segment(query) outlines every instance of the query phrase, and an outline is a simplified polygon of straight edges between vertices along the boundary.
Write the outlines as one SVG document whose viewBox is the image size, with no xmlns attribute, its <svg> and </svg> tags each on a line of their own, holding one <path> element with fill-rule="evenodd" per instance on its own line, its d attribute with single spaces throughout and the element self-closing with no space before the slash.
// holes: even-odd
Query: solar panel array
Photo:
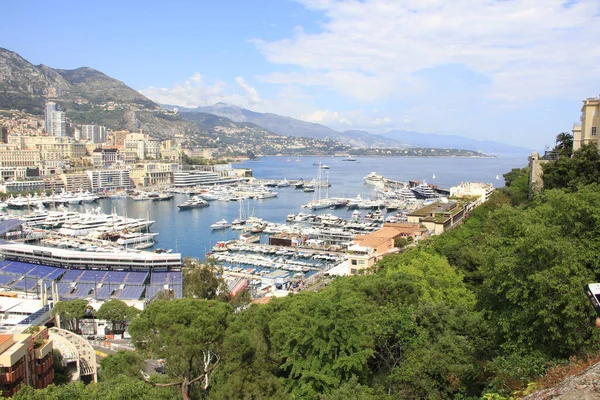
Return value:
<svg viewBox="0 0 600 400">
<path fill-rule="evenodd" d="M 140 298 L 145 288 L 144 286 L 136 285 L 124 285 L 123 289 L 118 292 L 116 296 L 118 299 L 127 300 L 136 300 Z"/>
<path fill-rule="evenodd" d="M 99 271 L 87 270 L 86 269 L 76 282 L 80 283 L 78 282 L 91 283 L 100 283 L 107 273 L 106 271 Z"/>
<path fill-rule="evenodd" d="M 94 297 L 101 301 L 114 297 L 125 300 L 137 300 L 143 298 L 150 299 L 167 285 L 177 298 L 182 297 L 182 272 L 168 272 L 110 271 L 67 269 L 21 262 L 5 260 L 0 260 L 0 286 L 21 291 L 34 291 L 38 289 L 39 281 L 43 280 L 48 289 L 51 281 L 57 281 L 58 294 L 61 298 L 68 299 Z M 150 276 L 150 285 L 146 283 Z M 96 287 L 100 284 L 100 289 Z"/>
<path fill-rule="evenodd" d="M 118 289 L 118 286 L 104 284 L 101 288 L 96 290 L 94 297 L 99 300 L 105 300 L 109 299 L 113 292 L 117 289 Z"/>
</svg>

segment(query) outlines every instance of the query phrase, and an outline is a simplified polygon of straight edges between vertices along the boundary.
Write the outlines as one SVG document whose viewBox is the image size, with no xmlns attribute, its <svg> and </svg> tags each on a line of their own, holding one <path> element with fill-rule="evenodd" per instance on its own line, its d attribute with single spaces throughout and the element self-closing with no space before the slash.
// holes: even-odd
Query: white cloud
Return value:
<svg viewBox="0 0 600 400">
<path fill-rule="evenodd" d="M 566 97 L 579 99 L 597 77 L 597 68 L 592 67 L 600 64 L 600 2 L 596 0 L 581 0 L 565 5 L 565 0 L 525 0 L 497 1 L 467 0 L 367 0 L 361 1 L 297 0 L 308 8 L 321 11 L 327 17 L 321 33 L 310 34 L 296 28 L 294 37 L 276 41 L 256 41 L 256 46 L 271 63 L 294 66 L 299 70 L 291 73 L 276 72 L 262 76 L 262 82 L 329 87 L 350 98 L 366 102 L 400 96 L 414 84 L 413 74 L 424 69 L 451 64 L 460 64 L 475 72 L 491 78 L 485 96 L 508 103 L 548 98 Z"/>
<path fill-rule="evenodd" d="M 341 116 L 338 112 L 325 109 L 326 110 L 317 110 L 310 113 L 307 113 L 300 116 L 300 119 L 310 122 L 317 123 L 329 126 L 349 126 L 353 125 L 353 122 L 346 118 Z"/>
<path fill-rule="evenodd" d="M 139 90 L 139 92 L 158 103 L 176 105 L 186 107 L 208 106 L 218 102 L 223 102 L 235 104 L 249 104 L 256 100 L 251 92 L 247 90 L 245 94 L 236 92 L 229 87 L 225 82 L 217 81 L 211 84 L 205 83 L 203 76 L 197 72 L 181 84 L 177 84 L 169 88 L 159 88 L 151 86 L 145 89 Z"/>
<path fill-rule="evenodd" d="M 246 97 L 246 98 L 250 104 L 259 104 L 263 101 L 260 98 L 256 89 L 248 84 L 241 76 L 237 76 L 235 79 L 236 83 L 245 91 Z"/>
</svg>

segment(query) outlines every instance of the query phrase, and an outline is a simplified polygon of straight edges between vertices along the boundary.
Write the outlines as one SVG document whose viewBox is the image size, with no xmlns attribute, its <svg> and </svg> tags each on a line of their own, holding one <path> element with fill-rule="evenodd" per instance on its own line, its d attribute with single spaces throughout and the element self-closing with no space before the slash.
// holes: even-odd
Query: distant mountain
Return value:
<svg viewBox="0 0 600 400">
<path fill-rule="evenodd" d="M 463 149 L 488 153 L 528 153 L 532 150 L 523 147 L 508 145 L 492 141 L 479 141 L 455 135 L 426 134 L 417 132 L 395 130 L 384 134 L 375 134 L 361 130 L 350 130 L 339 132 L 320 124 L 307 122 L 271 113 L 259 113 L 236 106 L 224 103 L 218 103 L 207 107 L 187 108 L 170 105 L 161 105 L 165 108 L 171 110 L 175 108 L 186 113 L 201 112 L 228 118 L 237 122 L 249 122 L 275 133 L 291 136 L 302 137 L 308 137 L 320 139 L 326 138 L 336 140 L 354 147 L 361 148 L 375 147 L 380 148 L 407 148 L 411 147 Z"/>
<path fill-rule="evenodd" d="M 488 140 L 476 140 L 455 135 L 428 134 L 410 131 L 393 130 L 381 135 L 382 136 L 400 143 L 416 147 L 445 148 L 453 148 L 469 150 L 481 152 L 487 154 L 505 154 L 510 153 L 523 154 L 527 154 L 531 153 L 532 149 L 523 147 L 510 145 Z"/>
<path fill-rule="evenodd" d="M 31 112 L 39 113 L 43 110 L 45 101 L 54 101 L 68 108 L 83 108 L 87 105 L 102 104 L 109 102 L 128 103 L 147 109 L 159 109 L 158 105 L 133 89 L 119 81 L 91 68 L 84 67 L 72 70 L 54 69 L 44 65 L 33 65 L 18 54 L 0 47 L 0 108 L 16 108 Z"/>
<path fill-rule="evenodd" d="M 161 105 L 171 111 L 174 107 L 183 112 L 200 112 L 207 113 L 227 118 L 237 122 L 247 122 L 252 123 L 270 131 L 282 135 L 300 137 L 307 137 L 317 139 L 329 139 L 336 140 L 354 147 L 364 148 L 369 147 L 397 147 L 398 143 L 393 140 L 361 131 L 355 131 L 339 132 L 318 123 L 312 123 L 271 113 L 260 113 L 252 111 L 236 106 L 224 103 L 217 103 L 211 106 L 192 108 L 187 108 L 170 105 Z"/>
</svg>

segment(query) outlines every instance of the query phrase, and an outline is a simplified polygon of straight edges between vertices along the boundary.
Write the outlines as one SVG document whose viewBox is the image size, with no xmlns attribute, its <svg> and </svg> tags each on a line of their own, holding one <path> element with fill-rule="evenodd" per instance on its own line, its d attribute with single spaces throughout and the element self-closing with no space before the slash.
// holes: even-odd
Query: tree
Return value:
<svg viewBox="0 0 600 400">
<path fill-rule="evenodd" d="M 109 321 L 111 321 L 112 329 L 112 333 L 122 334 L 127 329 L 127 323 L 133 319 L 140 311 L 134 307 L 130 307 L 123 301 L 116 299 L 111 299 L 102 304 L 96 315 L 97 318 Z"/>
<path fill-rule="evenodd" d="M 253 306 L 242 312 L 235 314 L 234 319 L 227 330 L 223 344 L 223 351 L 222 366 L 215 372 L 214 385 L 211 389 L 210 399 L 281 399 L 288 398 L 281 381 L 277 377 L 279 364 L 278 359 L 270 349 L 269 330 L 269 322 L 273 316 L 273 307 Z"/>
<path fill-rule="evenodd" d="M 62 385 L 67 384 L 71 382 L 71 372 L 67 369 L 63 359 L 62 355 L 59 350 L 53 348 L 53 360 L 54 378 L 53 383 L 56 385 Z"/>
<path fill-rule="evenodd" d="M 210 300 L 215 299 L 225 301 L 228 297 L 228 290 L 227 285 L 222 277 L 217 277 L 218 268 L 213 258 L 208 258 L 204 264 L 187 256 L 183 261 L 184 274 L 183 285 L 184 296 L 189 297 Z"/>
<path fill-rule="evenodd" d="M 556 137 L 556 144 L 554 150 L 559 152 L 560 156 L 571 157 L 573 150 L 573 135 L 567 132 L 560 132 Z"/>
<path fill-rule="evenodd" d="M 79 324 L 80 320 L 92 314 L 93 309 L 89 306 L 87 300 L 77 299 L 79 300 L 60 301 L 53 306 L 52 313 L 54 315 L 59 315 L 68 330 L 78 333 L 80 332 L 80 328 Z"/>
<path fill-rule="evenodd" d="M 510 198 L 513 205 L 519 205 L 527 202 L 529 197 L 529 175 L 530 171 L 528 167 L 524 168 L 515 168 L 503 175 L 505 182 L 505 188 L 502 189 L 509 198 Z"/>
<path fill-rule="evenodd" d="M 595 183 L 600 183 L 600 153 L 595 144 L 588 144 L 583 146 L 573 154 L 571 158 L 565 157 L 561 157 L 554 162 L 550 162 L 543 165 L 543 171 L 544 189 L 566 189 L 570 191 L 576 191 L 578 187 Z"/>
<path fill-rule="evenodd" d="M 595 282 L 600 278 L 597 268 L 600 251 L 600 185 L 582 186 L 575 194 L 560 190 L 546 190 L 526 209 L 502 208 L 491 214 L 486 226 L 486 243 L 481 271 L 484 279 L 479 292 L 479 303 L 489 317 L 498 327 L 505 341 L 513 346 L 530 350 L 539 350 L 552 357 L 569 356 L 594 343 L 598 333 L 585 317 L 594 315 L 582 289 L 587 282 Z"/>
<path fill-rule="evenodd" d="M 269 322 L 270 342 L 280 362 L 279 370 L 286 388 L 293 398 L 314 398 L 319 394 L 325 394 L 330 392 L 341 384 L 356 376 L 361 383 L 365 383 L 369 375 L 368 360 L 373 354 L 373 337 L 370 330 L 375 322 L 373 318 L 376 308 L 362 293 L 350 291 L 347 287 L 332 285 L 317 293 L 306 292 L 286 298 L 273 300 L 269 305 L 276 309 Z"/>
<path fill-rule="evenodd" d="M 201 389 L 206 392 L 209 387 L 214 370 L 219 366 L 221 358 L 221 346 L 231 313 L 231 309 L 229 305 L 223 302 L 194 299 L 179 299 L 168 301 L 157 301 L 149 305 L 130 325 L 129 330 L 136 348 L 151 357 L 166 359 L 166 371 L 169 375 L 179 377 L 177 381 L 166 384 L 154 384 L 158 386 L 180 386 L 183 399 L 188 400 L 191 387 L 200 381 Z"/>
<path fill-rule="evenodd" d="M 123 374 L 132 378 L 141 378 L 140 371 L 144 369 L 144 361 L 137 352 L 131 351 L 118 351 L 118 352 L 110 355 L 100 360 L 100 378 L 105 381 L 113 379 L 122 374 Z"/>
</svg>

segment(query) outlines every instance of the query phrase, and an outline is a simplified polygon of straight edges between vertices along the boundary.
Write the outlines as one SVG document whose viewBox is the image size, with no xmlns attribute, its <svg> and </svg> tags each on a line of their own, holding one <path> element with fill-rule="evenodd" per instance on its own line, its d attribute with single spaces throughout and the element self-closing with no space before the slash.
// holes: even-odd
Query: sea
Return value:
<svg viewBox="0 0 600 400">
<path fill-rule="evenodd" d="M 514 168 L 521 168 L 527 165 L 527 155 L 506 155 L 493 158 L 412 158 L 390 157 L 356 157 L 356 161 L 344 161 L 344 157 L 286 157 L 270 156 L 235 164 L 233 168 L 250 168 L 255 178 L 280 180 L 285 178 L 291 181 L 302 178 L 307 181 L 317 177 L 319 162 L 328 166 L 329 170 L 322 170 L 324 179 L 328 179 L 332 186 L 321 196 L 353 198 L 360 194 L 362 198 L 374 198 L 375 193 L 372 185 L 365 184 L 363 178 L 373 171 L 387 178 L 401 181 L 418 180 L 437 185 L 442 188 L 448 188 L 462 182 L 479 182 L 492 183 L 496 188 L 504 185 L 503 174 Z M 209 226 L 218 220 L 225 219 L 229 222 L 238 217 L 241 207 L 244 215 L 252 215 L 271 222 L 284 222 L 289 213 L 312 212 L 300 206 L 314 199 L 314 194 L 288 187 L 274 189 L 279 195 L 275 198 L 228 202 L 211 201 L 209 207 L 180 211 L 177 206 L 187 200 L 189 195 L 177 194 L 172 200 L 159 202 L 145 201 L 134 201 L 130 199 L 100 199 L 98 203 L 72 206 L 80 211 L 97 207 L 107 214 L 115 210 L 117 214 L 138 218 L 147 217 L 155 222 L 150 230 L 158 233 L 155 248 L 171 249 L 183 255 L 204 260 L 206 255 L 217 242 L 238 238 L 240 231 L 223 230 L 213 231 Z M 325 209 L 313 213 L 330 213 L 350 219 L 351 212 L 344 209 L 333 210 Z M 265 244 L 268 238 L 264 234 L 260 241 Z"/>
</svg>

